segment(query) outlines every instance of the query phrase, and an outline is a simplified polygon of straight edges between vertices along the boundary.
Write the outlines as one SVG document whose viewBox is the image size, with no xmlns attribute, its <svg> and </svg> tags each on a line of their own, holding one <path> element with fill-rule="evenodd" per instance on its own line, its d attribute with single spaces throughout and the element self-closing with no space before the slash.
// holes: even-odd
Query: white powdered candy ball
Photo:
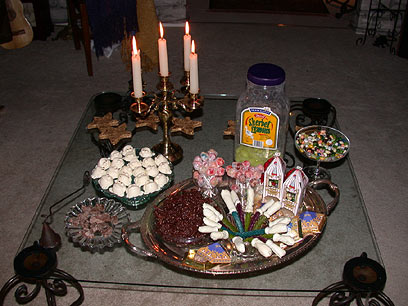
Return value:
<svg viewBox="0 0 408 306">
<path fill-rule="evenodd" d="M 156 166 L 154 159 L 150 157 L 146 158 L 142 161 L 142 165 L 145 169 L 146 168 L 150 166 Z"/>
<path fill-rule="evenodd" d="M 106 174 L 106 171 L 102 169 L 102 168 L 97 165 L 97 167 L 96 165 L 92 171 L 91 175 L 92 179 L 97 179 L 101 177 Z"/>
<path fill-rule="evenodd" d="M 144 158 L 152 157 L 153 155 L 153 153 L 150 148 L 146 147 L 145 147 L 141 149 L 139 153 L 140 156 Z"/>
<path fill-rule="evenodd" d="M 98 182 L 102 189 L 107 189 L 111 186 L 113 185 L 113 178 L 110 176 L 106 174 L 107 175 L 103 175 L 98 181 Z"/>
<path fill-rule="evenodd" d="M 123 156 L 125 156 L 131 154 L 135 155 L 136 154 L 135 150 L 132 145 L 128 145 L 124 146 L 121 152 Z"/>
<path fill-rule="evenodd" d="M 145 193 L 152 193 L 158 190 L 159 190 L 159 189 L 158 185 L 154 182 L 153 183 L 152 181 L 144 185 L 144 189 Z"/>
<path fill-rule="evenodd" d="M 147 183 L 149 180 L 150 182 L 149 175 L 148 177 L 145 173 L 145 175 L 141 175 L 135 178 L 135 184 L 140 187 L 141 187 Z"/>
<path fill-rule="evenodd" d="M 111 192 L 121 197 L 123 197 L 125 194 L 126 190 L 126 186 L 122 183 L 117 181 L 113 185 L 109 190 Z"/>
<path fill-rule="evenodd" d="M 169 181 L 169 178 L 165 175 L 161 173 L 160 173 L 154 178 L 154 182 L 156 182 L 160 189 L 161 188 Z"/>
<path fill-rule="evenodd" d="M 119 175 L 119 169 L 112 167 L 110 168 L 106 171 L 106 175 L 107 174 L 113 178 L 113 179 L 117 179 Z"/>
<path fill-rule="evenodd" d="M 158 167 L 159 171 L 164 174 L 171 174 L 172 172 L 172 171 L 168 163 L 161 163 Z"/>
<path fill-rule="evenodd" d="M 116 169 L 121 169 L 124 165 L 124 160 L 121 158 L 117 158 L 113 159 L 111 163 L 111 167 L 118 168 Z"/>
<path fill-rule="evenodd" d="M 155 166 L 150 166 L 146 168 L 146 173 L 151 177 L 155 177 L 160 173 L 157 167 Z"/>
<path fill-rule="evenodd" d="M 164 162 L 168 162 L 167 158 L 163 155 L 162 154 L 158 154 L 155 158 L 155 162 L 157 166 Z"/>
<path fill-rule="evenodd" d="M 122 158 L 122 154 L 118 151 L 117 150 L 113 150 L 110 154 L 110 156 L 109 156 L 111 160 L 115 159 L 116 158 Z"/>
<path fill-rule="evenodd" d="M 127 187 L 126 195 L 128 198 L 132 198 L 137 197 L 143 195 L 143 192 L 140 187 L 134 184 L 131 185 Z"/>
<path fill-rule="evenodd" d="M 98 162 L 98 166 L 104 170 L 110 169 L 109 168 L 111 164 L 111 161 L 107 158 L 101 158 Z"/>
<path fill-rule="evenodd" d="M 120 174 L 124 173 L 127 174 L 129 176 L 131 176 L 133 172 L 132 168 L 128 165 L 123 166 L 120 170 L 119 173 Z"/>
<path fill-rule="evenodd" d="M 125 186 L 129 186 L 131 183 L 131 176 L 128 175 L 124 173 L 120 174 L 118 178 L 118 182 L 120 182 L 124 184 Z"/>
<path fill-rule="evenodd" d="M 130 153 L 128 154 L 123 156 L 124 161 L 129 162 L 133 159 L 137 158 L 138 157 L 134 154 L 136 153 Z"/>
<path fill-rule="evenodd" d="M 142 175 L 146 175 L 146 172 L 144 168 L 140 166 L 141 167 L 138 167 L 134 169 L 133 170 L 132 172 L 133 176 L 138 177 Z"/>
<path fill-rule="evenodd" d="M 128 166 L 132 169 L 134 169 L 138 167 L 142 167 L 142 164 L 140 160 L 136 157 L 132 159 L 131 159 L 128 164 L 127 166 Z"/>
</svg>

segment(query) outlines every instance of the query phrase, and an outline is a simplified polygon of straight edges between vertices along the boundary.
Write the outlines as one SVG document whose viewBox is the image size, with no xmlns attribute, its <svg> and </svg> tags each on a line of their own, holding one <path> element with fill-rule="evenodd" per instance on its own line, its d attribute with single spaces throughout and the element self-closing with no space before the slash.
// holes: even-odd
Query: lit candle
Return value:
<svg viewBox="0 0 408 306">
<path fill-rule="evenodd" d="M 185 34 L 183 40 L 184 38 L 184 70 L 186 71 L 190 71 L 190 64 L 189 57 L 191 50 L 191 36 L 189 33 L 189 25 L 187 21 L 186 20 L 185 27 Z"/>
<path fill-rule="evenodd" d="M 134 94 L 136 98 L 141 98 L 143 95 L 142 85 L 141 68 L 141 63 L 140 50 L 137 49 L 136 41 L 135 37 L 133 37 L 132 42 L 132 48 L 133 46 L 132 55 L 132 70 L 133 82 Z"/>
<path fill-rule="evenodd" d="M 164 34 L 162 23 L 160 21 L 160 37 L 158 40 L 159 61 L 159 72 L 161 76 L 165 77 L 169 75 L 168 70 L 168 63 L 167 48 L 167 44 L 165 39 L 163 38 Z"/>
<path fill-rule="evenodd" d="M 195 44 L 193 39 L 191 46 L 191 52 L 189 56 L 190 66 L 190 93 L 193 94 L 198 94 L 199 90 L 198 70 L 198 56 L 195 52 Z"/>
</svg>

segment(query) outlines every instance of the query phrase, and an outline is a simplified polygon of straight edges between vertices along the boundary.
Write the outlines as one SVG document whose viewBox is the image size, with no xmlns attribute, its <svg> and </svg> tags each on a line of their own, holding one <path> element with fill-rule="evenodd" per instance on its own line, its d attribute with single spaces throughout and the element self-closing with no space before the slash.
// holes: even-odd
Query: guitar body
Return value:
<svg viewBox="0 0 408 306">
<path fill-rule="evenodd" d="M 6 49 L 15 49 L 24 47 L 31 43 L 33 39 L 33 31 L 31 25 L 25 17 L 23 11 L 23 6 L 20 0 L 6 0 L 6 4 L 10 26 L 12 33 L 12 41 L 5 43 L 1 44 L 2 47 Z"/>
</svg>

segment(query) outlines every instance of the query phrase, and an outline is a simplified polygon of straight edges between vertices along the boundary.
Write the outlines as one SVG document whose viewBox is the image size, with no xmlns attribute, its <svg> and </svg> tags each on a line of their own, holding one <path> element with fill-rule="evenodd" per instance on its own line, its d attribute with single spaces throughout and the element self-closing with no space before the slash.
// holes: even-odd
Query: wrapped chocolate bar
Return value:
<svg viewBox="0 0 408 306">
<path fill-rule="evenodd" d="M 297 167 L 288 172 L 285 180 L 283 184 L 281 195 L 281 199 L 282 207 L 287 209 L 292 212 L 295 217 L 298 214 L 298 210 L 302 203 L 308 182 L 308 179 L 304 172 L 303 172 L 301 167 Z"/>
<path fill-rule="evenodd" d="M 268 201 L 272 197 L 279 199 L 281 198 L 281 194 L 286 170 L 286 164 L 280 156 L 280 152 L 274 153 L 274 157 L 267 161 L 264 166 L 265 168 L 264 176 L 263 200 L 264 203 Z"/>
<path fill-rule="evenodd" d="M 217 242 L 204 247 L 203 247 L 197 250 L 197 252 L 195 256 L 195 260 L 200 261 L 207 261 L 214 264 L 216 263 L 220 264 L 221 263 L 230 263 L 231 259 L 229 255 L 224 249 L 221 245 L 221 244 Z"/>
</svg>

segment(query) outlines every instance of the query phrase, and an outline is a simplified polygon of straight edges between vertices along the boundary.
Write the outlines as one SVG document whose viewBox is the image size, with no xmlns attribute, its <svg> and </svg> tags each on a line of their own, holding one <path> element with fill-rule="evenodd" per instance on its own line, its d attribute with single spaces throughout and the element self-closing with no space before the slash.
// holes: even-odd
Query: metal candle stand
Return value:
<svg viewBox="0 0 408 306">
<path fill-rule="evenodd" d="M 185 95 L 181 98 L 176 97 L 176 89 L 175 91 L 173 85 L 169 80 L 169 76 L 160 76 L 160 81 L 156 88 L 160 91 L 154 94 L 154 98 L 151 98 L 146 95 L 140 98 L 136 98 L 133 91 L 130 95 L 132 102 L 130 106 L 130 110 L 135 116 L 137 122 L 143 122 L 148 116 L 157 114 L 159 122 L 163 130 L 163 138 L 161 142 L 153 146 L 153 150 L 164 155 L 174 164 L 180 162 L 183 156 L 183 150 L 181 146 L 171 141 L 170 136 L 171 132 L 179 131 L 184 134 L 192 136 L 196 127 L 201 127 L 202 123 L 198 121 L 192 121 L 188 116 L 184 119 L 178 119 L 174 116 L 174 112 L 178 110 L 182 110 L 189 113 L 202 108 L 204 100 L 199 94 L 195 94 L 189 93 L 189 72 L 185 71 L 180 83 L 182 84 L 180 92 Z"/>
</svg>

